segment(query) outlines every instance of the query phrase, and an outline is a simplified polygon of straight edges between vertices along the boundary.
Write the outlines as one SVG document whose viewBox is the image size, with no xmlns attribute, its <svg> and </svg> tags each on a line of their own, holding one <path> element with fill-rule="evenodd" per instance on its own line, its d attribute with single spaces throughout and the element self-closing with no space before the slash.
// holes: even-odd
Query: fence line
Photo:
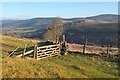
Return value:
<svg viewBox="0 0 120 80">
<path fill-rule="evenodd" d="M 84 44 L 85 45 L 76 44 L 72 44 L 68 43 L 64 46 L 67 46 L 67 50 L 65 48 L 65 50 L 67 51 L 65 51 L 63 50 L 64 48 L 61 44 L 57 44 L 44 46 L 39 47 L 36 45 L 35 44 L 34 48 L 28 51 L 26 51 L 26 44 L 25 46 L 24 53 L 23 53 L 19 55 L 16 56 L 19 57 L 23 57 L 28 56 L 38 60 L 45 58 L 56 56 L 61 54 L 61 56 L 63 51 L 64 51 L 64 53 L 65 55 L 65 52 L 68 51 L 68 53 L 70 52 L 74 53 L 75 52 L 79 52 L 85 54 L 94 54 L 102 56 L 108 56 L 106 57 L 113 56 L 117 56 L 118 54 L 118 48 L 113 48 L 109 46 L 107 47 L 93 46 L 88 45 Z"/>
<path fill-rule="evenodd" d="M 106 57 L 113 56 L 118 56 L 119 52 L 118 54 L 118 48 L 114 48 L 109 46 L 105 47 L 95 46 L 88 45 L 86 44 L 82 45 L 78 44 L 72 44 L 68 43 L 68 52 L 79 52 L 85 54 L 94 54 L 102 56 L 108 56 Z"/>
</svg>

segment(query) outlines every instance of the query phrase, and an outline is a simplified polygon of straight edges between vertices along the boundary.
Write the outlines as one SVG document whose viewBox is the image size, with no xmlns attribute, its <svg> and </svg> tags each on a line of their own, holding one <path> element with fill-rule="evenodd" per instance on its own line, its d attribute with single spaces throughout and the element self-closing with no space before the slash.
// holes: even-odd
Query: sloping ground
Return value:
<svg viewBox="0 0 120 80">
<path fill-rule="evenodd" d="M 8 58 L 4 57 L 2 61 L 2 71 L 1 69 L 3 76 L 2 74 L 3 78 L 97 78 L 101 77 L 106 78 L 114 78 L 118 77 L 118 63 L 116 62 L 104 61 L 106 60 L 101 59 L 98 57 L 92 57 L 79 54 L 73 55 L 69 54 L 64 56 L 59 56 L 51 58 L 49 58 L 41 60 L 37 60 L 25 58 L 26 59 L 20 58 Z M 11 37 L 5 36 L 3 36 L 3 40 L 2 44 L 3 46 L 2 51 L 3 49 L 2 54 L 6 54 L 10 51 L 14 50 L 17 46 L 20 46 L 20 48 L 24 48 L 24 44 L 26 44 L 26 43 L 30 46 L 35 44 L 37 43 L 30 43 L 32 42 L 26 39 L 25 40 Z"/>
<path fill-rule="evenodd" d="M 69 55 L 71 54 L 64 56 L 60 56 L 52 58 L 49 58 L 41 60 L 28 59 L 16 58 L 4 58 L 3 61 L 3 78 L 116 78 L 118 74 L 118 68 L 117 64 L 116 64 L 112 62 L 105 61 L 101 59 L 78 54 L 79 55 Z"/>
<path fill-rule="evenodd" d="M 2 48 L 2 56 L 4 57 L 8 55 L 8 54 L 14 50 L 15 50 L 15 47 L 16 49 L 19 45 L 19 49 L 23 49 L 26 43 L 28 48 L 29 47 L 32 46 L 38 42 L 39 42 L 41 41 L 28 39 L 22 38 L 17 38 L 9 36 L 1 35 L 2 37 L 2 41 L 0 43 L 2 46 L 1 50 Z"/>
</svg>

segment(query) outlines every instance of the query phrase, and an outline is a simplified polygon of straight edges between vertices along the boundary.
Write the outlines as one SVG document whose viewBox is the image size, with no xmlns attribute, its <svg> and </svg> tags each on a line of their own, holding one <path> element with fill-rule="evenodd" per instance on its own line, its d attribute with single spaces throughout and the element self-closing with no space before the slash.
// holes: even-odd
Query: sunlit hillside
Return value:
<svg viewBox="0 0 120 80">
<path fill-rule="evenodd" d="M 10 37 L 8 36 L 3 36 L 2 46 L 3 44 L 2 51 L 3 56 L 4 54 L 3 61 L 3 78 L 100 78 L 98 77 L 105 78 L 114 78 L 118 77 L 118 63 L 114 62 L 106 61 L 100 58 L 101 57 L 93 56 L 88 56 L 80 54 L 69 54 L 61 56 L 54 57 L 40 60 L 37 60 L 28 58 L 22 59 L 24 58 L 19 58 L 13 57 L 15 58 L 10 57 L 8 58 L 7 56 L 9 52 L 14 50 L 17 46 L 20 46 L 20 48 L 24 48 L 24 44 L 28 43 L 28 46 L 32 46 L 32 45 L 36 44 L 37 41 L 35 40 L 23 39 Z"/>
</svg>

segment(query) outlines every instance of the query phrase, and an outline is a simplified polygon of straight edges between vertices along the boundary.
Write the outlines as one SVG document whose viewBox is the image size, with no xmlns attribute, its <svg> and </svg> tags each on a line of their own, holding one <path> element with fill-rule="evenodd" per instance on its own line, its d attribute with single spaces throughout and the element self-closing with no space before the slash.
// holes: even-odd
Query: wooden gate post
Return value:
<svg viewBox="0 0 120 80">
<path fill-rule="evenodd" d="M 35 45 L 34 48 L 34 58 L 37 59 L 37 45 Z"/>
<path fill-rule="evenodd" d="M 61 53 L 61 41 L 59 44 L 59 56 Z"/>
</svg>

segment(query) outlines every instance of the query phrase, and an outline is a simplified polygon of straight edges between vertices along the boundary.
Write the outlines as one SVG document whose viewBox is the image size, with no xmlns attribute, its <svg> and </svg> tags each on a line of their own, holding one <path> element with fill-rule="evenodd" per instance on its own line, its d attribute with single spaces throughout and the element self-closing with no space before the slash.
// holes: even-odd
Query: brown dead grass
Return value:
<svg viewBox="0 0 120 80">
<path fill-rule="evenodd" d="M 20 38 L 14 37 L 3 35 L 2 34 L 2 38 L 5 38 L 18 41 L 27 42 L 36 43 L 40 42 L 40 40 L 36 40 L 24 38 Z M 0 43 L 4 43 L 4 41 L 0 42 Z"/>
</svg>

